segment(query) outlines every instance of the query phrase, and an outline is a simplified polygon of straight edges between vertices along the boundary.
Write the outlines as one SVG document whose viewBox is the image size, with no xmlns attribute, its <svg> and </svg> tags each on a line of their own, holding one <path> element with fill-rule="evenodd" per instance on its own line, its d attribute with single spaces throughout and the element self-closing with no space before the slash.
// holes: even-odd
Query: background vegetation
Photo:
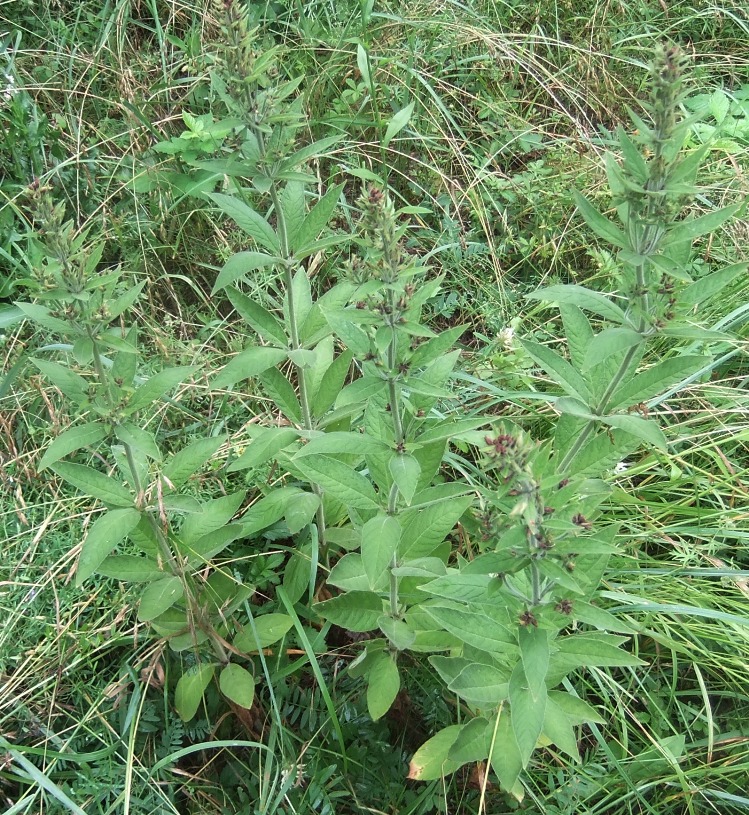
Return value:
<svg viewBox="0 0 749 815">
<path fill-rule="evenodd" d="M 275 314 L 292 351 L 309 351 L 289 315 L 291 265 L 236 257 L 263 244 L 240 224 L 227 193 L 244 194 L 277 233 L 292 183 L 305 184 L 300 216 L 326 201 L 302 262 L 315 299 L 341 290 L 339 281 L 380 263 L 385 227 L 395 225 L 400 290 L 408 296 L 414 257 L 424 301 L 403 310 L 461 351 L 442 383 L 423 381 L 419 411 L 474 423 L 453 428 L 430 489 L 462 484 L 468 494 L 433 493 L 460 504 L 443 559 L 457 570 L 480 553 L 490 508 L 505 519 L 513 505 L 490 485 L 511 471 L 481 456 L 487 431 L 559 445 L 558 384 L 538 348 L 574 353 L 569 321 L 538 290 L 565 283 L 629 297 L 618 249 L 573 191 L 613 217 L 617 195 L 604 154 L 627 159 L 619 127 L 632 133 L 650 93 L 647 67 L 659 42 L 674 42 L 688 58 L 682 110 L 684 155 L 702 155 L 698 193 L 684 204 L 689 220 L 736 205 L 702 230 L 680 269 L 696 281 L 748 259 L 749 17 L 742 2 L 373 2 L 248 3 L 109 0 L 105 3 L 17 0 L 0 6 L 0 349 L 0 514 L 3 526 L 0 593 L 0 800 L 7 813 L 527 812 L 538 813 L 746 813 L 749 766 L 749 557 L 746 363 L 747 277 L 739 266 L 700 307 L 700 325 L 718 333 L 652 337 L 640 369 L 685 356 L 709 360 L 644 397 L 633 418 L 655 417 L 664 434 L 622 448 L 593 475 L 606 485 L 594 503 L 595 525 L 616 532 L 593 607 L 614 615 L 593 627 L 628 635 L 624 661 L 574 670 L 563 687 L 595 708 L 598 721 L 574 725 L 574 746 L 543 740 L 513 787 L 487 767 L 488 751 L 441 779 L 408 767 L 423 742 L 476 711 L 424 654 L 399 647 L 393 699 L 372 692 L 377 653 L 368 634 L 324 605 L 361 588 L 340 578 L 345 534 L 320 549 L 320 477 L 287 437 L 266 457 L 244 458 L 267 430 L 305 424 L 282 381 L 300 388 L 303 354 L 248 379 L 226 366 L 258 333 L 271 352 Z M 231 531 L 180 572 L 187 610 L 210 608 L 211 620 L 187 633 L 146 578 L 79 558 L 82 540 L 120 541 L 131 531 L 129 555 L 138 554 L 134 511 L 114 502 L 112 528 L 71 467 L 92 467 L 117 486 L 137 480 L 126 453 L 156 462 L 178 483 L 186 448 L 195 454 L 169 512 L 218 513 L 201 532 Z M 260 144 L 289 161 L 285 177 L 241 184 L 247 109 L 258 104 L 257 133 L 283 133 Z M 251 659 L 217 661 L 255 675 L 249 699 L 227 673 L 200 675 L 206 649 L 228 640 Z M 320 417 L 341 408 L 336 393 L 378 361 L 352 347 L 328 405 L 317 390 Z M 379 475 L 369 459 L 378 496 L 388 478 L 397 482 L 387 516 L 407 518 L 413 492 L 404 477 Z M 363 410 L 349 424 L 309 425 L 309 439 L 373 425 Z M 358 529 L 372 519 L 352 512 L 326 507 L 330 528 Z M 387 191 L 399 216 L 368 209 L 362 185 Z M 163 523 L 151 513 L 156 537 L 188 540 L 188 521 Z M 85 297 L 74 297 L 63 257 L 84 276 L 99 273 Z M 57 298 L 74 311 L 54 314 L 13 305 Z M 515 458 L 523 491 L 542 483 L 531 463 Z M 367 290 L 367 310 L 385 308 L 393 287 Z M 243 41 L 225 18 L 233 8 L 255 32 Z M 65 449 L 54 441 L 85 424 L 92 435 Z M 242 640 L 231 640 L 228 613 L 246 616 Z M 338 320 L 335 352 L 353 336 Z M 349 449 L 332 450 L 343 463 L 358 466 Z M 71 340 L 70 325 L 88 326 L 88 336 Z M 362 649 L 374 662 L 350 669 Z M 389 343 L 374 341 L 387 369 Z M 282 509 L 256 520 L 282 494 Z M 339 568 L 337 582 L 323 583 L 330 567 Z"/>
</svg>

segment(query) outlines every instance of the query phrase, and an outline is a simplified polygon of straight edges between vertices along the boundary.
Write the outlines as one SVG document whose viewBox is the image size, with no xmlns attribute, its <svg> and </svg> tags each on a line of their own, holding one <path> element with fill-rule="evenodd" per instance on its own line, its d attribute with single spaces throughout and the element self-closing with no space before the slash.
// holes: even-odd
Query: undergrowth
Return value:
<svg viewBox="0 0 749 815">
<path fill-rule="evenodd" d="M 0 576 L 0 797 L 7 813 L 529 812 L 559 814 L 746 812 L 749 562 L 747 558 L 746 181 L 749 117 L 745 51 L 749 21 L 741 4 L 484 3 L 460 4 L 258 4 L 148 0 L 69 3 L 15 3 L 0 32 L 1 337 L 0 504 L 5 547 Z"/>
</svg>

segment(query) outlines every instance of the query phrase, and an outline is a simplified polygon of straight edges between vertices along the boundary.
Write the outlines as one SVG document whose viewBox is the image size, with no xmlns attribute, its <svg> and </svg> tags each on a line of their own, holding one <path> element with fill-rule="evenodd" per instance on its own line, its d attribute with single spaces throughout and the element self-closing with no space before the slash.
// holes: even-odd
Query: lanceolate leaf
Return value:
<svg viewBox="0 0 749 815">
<path fill-rule="evenodd" d="M 142 595 L 137 617 L 141 621 L 148 621 L 157 617 L 176 603 L 184 595 L 184 586 L 180 578 L 173 575 L 161 579 L 148 585 Z"/>
<path fill-rule="evenodd" d="M 153 376 L 135 390 L 128 403 L 128 412 L 131 413 L 150 406 L 162 396 L 189 377 L 197 368 L 190 366 L 169 368 Z"/>
<path fill-rule="evenodd" d="M 79 587 L 85 580 L 95 572 L 112 550 L 135 528 L 141 517 L 140 512 L 133 508 L 111 510 L 97 519 L 88 532 L 81 549 L 76 577 L 76 583 Z"/>
<path fill-rule="evenodd" d="M 571 721 L 563 711 L 550 696 L 547 700 L 543 728 L 543 734 L 561 750 L 578 762 L 581 761 L 577 744 L 577 739 Z"/>
<path fill-rule="evenodd" d="M 642 441 L 663 451 L 667 451 L 667 442 L 662 430 L 654 420 L 647 420 L 639 416 L 623 414 L 601 417 L 601 421 L 607 425 L 629 433 Z"/>
<path fill-rule="evenodd" d="M 415 508 L 401 516 L 402 537 L 401 558 L 410 558 L 428 557 L 453 528 L 472 502 L 472 496 L 454 496 L 449 499 L 419 509 Z"/>
<path fill-rule="evenodd" d="M 504 653 L 515 648 L 513 639 L 508 629 L 504 627 L 484 614 L 444 605 L 426 605 L 422 607 L 436 623 L 469 645 L 487 652 Z"/>
<path fill-rule="evenodd" d="M 379 582 L 382 576 L 391 564 L 399 544 L 401 532 L 400 525 L 396 517 L 381 513 L 365 523 L 361 532 L 361 553 L 362 563 L 369 582 L 370 588 L 374 588 Z"/>
<path fill-rule="evenodd" d="M 65 431 L 54 440 L 43 456 L 37 467 L 40 471 L 67 455 L 81 448 L 94 445 L 106 437 L 110 431 L 108 425 L 100 422 L 92 422 L 76 426 Z"/>
<path fill-rule="evenodd" d="M 505 703 L 498 714 L 499 720 L 493 730 L 493 748 L 490 758 L 491 765 L 498 778 L 503 789 L 508 792 L 513 791 L 523 766 L 520 752 L 514 732 L 510 707 Z"/>
<path fill-rule="evenodd" d="M 261 305 L 250 298 L 232 286 L 227 291 L 228 298 L 241 317 L 267 342 L 282 348 L 288 347 L 288 339 L 281 323 L 277 318 Z"/>
<path fill-rule="evenodd" d="M 666 246 L 683 241 L 691 241 L 700 236 L 715 231 L 738 211 L 745 204 L 739 203 L 722 208 L 699 217 L 678 222 L 669 230 L 661 245 Z"/>
<path fill-rule="evenodd" d="M 512 724 L 523 767 L 527 767 L 530 759 L 542 730 L 545 716 L 546 700 L 545 685 L 542 693 L 534 697 L 531 691 L 521 662 L 517 662 L 509 681 L 509 696 L 512 713 Z"/>
<path fill-rule="evenodd" d="M 274 427 L 263 429 L 250 443 L 244 453 L 227 468 L 228 472 L 234 472 L 246 469 L 258 467 L 273 457 L 284 448 L 294 443 L 299 438 L 299 432 L 293 428 L 285 427 L 279 428 Z"/>
<path fill-rule="evenodd" d="M 316 605 L 315 610 L 322 616 L 342 628 L 357 632 L 364 632 L 376 629 L 378 625 L 378 620 L 383 612 L 383 603 L 379 596 L 371 592 L 353 591 L 325 601 Z"/>
<path fill-rule="evenodd" d="M 66 481 L 84 493 L 105 503 L 117 507 L 133 507 L 134 499 L 129 490 L 117 481 L 87 466 L 64 462 L 57 462 L 51 468 Z"/>
<path fill-rule="evenodd" d="M 156 561 L 151 559 L 132 555 L 110 555 L 95 569 L 96 573 L 109 578 L 126 582 L 151 582 L 165 576 L 164 572 Z M 129 510 L 115 510 L 114 512 L 126 512 Z M 77 576 L 80 579 L 80 570 Z"/>
<path fill-rule="evenodd" d="M 598 365 L 610 356 L 623 352 L 632 346 L 644 342 L 644 336 L 638 332 L 625 327 L 608 328 L 594 337 L 591 341 L 584 361 L 583 370 L 588 370 Z"/>
<path fill-rule="evenodd" d="M 162 475 L 167 483 L 167 487 L 179 488 L 213 456 L 227 437 L 222 435 L 217 437 L 200 439 L 188 445 L 180 450 L 169 459 L 163 468 Z"/>
<path fill-rule="evenodd" d="M 742 262 L 727 267 L 701 278 L 684 289 L 679 296 L 680 303 L 691 306 L 704 302 L 717 294 L 727 285 L 740 275 L 746 273 L 749 264 Z"/>
<path fill-rule="evenodd" d="M 79 375 L 59 363 L 35 358 L 32 362 L 50 382 L 62 392 L 64 396 L 71 400 L 75 404 L 81 405 L 88 400 L 88 383 Z"/>
<path fill-rule="evenodd" d="M 213 386 L 220 389 L 233 387 L 236 383 L 245 379 L 257 376 L 270 368 L 274 367 L 286 358 L 287 354 L 286 350 L 268 346 L 256 346 L 248 348 L 236 355 L 213 381 Z"/>
<path fill-rule="evenodd" d="M 371 484 L 362 474 L 340 461 L 325 455 L 318 455 L 294 460 L 294 465 L 304 476 L 307 480 L 320 486 L 334 498 L 350 507 L 358 509 L 375 509 L 379 507 L 377 497 Z"/>
<path fill-rule="evenodd" d="M 390 473 L 401 494 L 406 505 L 410 505 L 419 483 L 421 472 L 420 464 L 414 456 L 403 453 L 396 453 L 390 458 L 389 467 Z"/>
<path fill-rule="evenodd" d="M 481 663 L 472 663 L 464 667 L 461 671 L 449 684 L 449 689 L 453 691 L 471 704 L 487 709 L 495 708 L 502 701 L 508 698 L 509 687 L 507 674 L 492 666 Z"/>
<path fill-rule="evenodd" d="M 386 148 L 395 136 L 407 125 L 411 118 L 416 103 L 412 101 L 394 115 L 389 123 L 382 141 L 383 148 Z"/>
<path fill-rule="evenodd" d="M 526 295 L 526 298 L 573 305 L 616 323 L 625 323 L 627 318 L 623 310 L 608 297 L 601 293 L 578 285 L 568 285 L 564 284 L 544 288 Z"/>
<path fill-rule="evenodd" d="M 518 630 L 518 638 L 522 662 L 529 689 L 533 697 L 537 699 L 542 698 L 546 694 L 545 680 L 549 662 L 550 653 L 547 630 L 532 626 L 520 626 Z"/>
<path fill-rule="evenodd" d="M 571 396 L 576 398 L 587 404 L 590 400 L 590 392 L 587 384 L 583 377 L 571 365 L 552 349 L 534 342 L 526 340 L 521 343 L 531 357 L 548 373 L 551 378 Z"/>
<path fill-rule="evenodd" d="M 605 240 L 617 247 L 623 249 L 629 248 L 629 244 L 624 233 L 619 229 L 596 209 L 587 199 L 576 191 L 573 191 L 575 202 L 582 216 L 594 232 Z"/>
<path fill-rule="evenodd" d="M 344 185 L 340 184 L 332 187 L 324 194 L 306 216 L 293 242 L 293 248 L 295 252 L 303 249 L 316 240 L 322 231 L 327 225 L 339 201 Z"/>
<path fill-rule="evenodd" d="M 709 361 L 705 357 L 695 356 L 679 356 L 665 360 L 638 374 L 615 391 L 605 408 L 608 411 L 625 408 L 653 398 L 698 370 Z"/>
<path fill-rule="evenodd" d="M 388 653 L 380 652 L 379 657 L 369 671 L 368 676 L 367 703 L 369 714 L 373 720 L 379 719 L 391 708 L 400 688 L 400 675 L 394 658 Z"/>
<path fill-rule="evenodd" d="M 279 243 L 277 235 L 267 221 L 257 212 L 248 205 L 236 198 L 222 193 L 212 193 L 207 196 L 244 231 L 261 246 L 276 256 L 279 251 Z"/>
</svg>

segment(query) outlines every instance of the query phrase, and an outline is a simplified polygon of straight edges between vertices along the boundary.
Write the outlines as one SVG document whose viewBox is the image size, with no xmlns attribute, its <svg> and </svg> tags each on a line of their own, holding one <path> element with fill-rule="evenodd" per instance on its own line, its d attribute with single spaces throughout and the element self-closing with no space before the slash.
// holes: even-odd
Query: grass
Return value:
<svg viewBox="0 0 749 815">
<path fill-rule="evenodd" d="M 407 782 L 408 758 L 424 739 L 462 714 L 425 662 L 408 663 L 397 709 L 378 723 L 369 720 L 363 686 L 344 671 L 352 655 L 349 642 L 321 644 L 311 619 L 300 619 L 289 652 L 269 655 L 263 669 L 271 679 L 256 706 L 242 715 L 223 712 L 216 700 L 187 725 L 173 711 L 173 692 L 179 659 L 135 617 L 135 595 L 113 579 L 76 589 L 72 576 L 83 533 L 96 520 L 89 503 L 36 471 L 41 453 L 69 422 L 63 399 L 22 361 L 49 341 L 40 331 L 0 322 L 4 380 L 0 379 L 0 510 L 4 534 L 0 581 L 0 800 L 8 813 L 233 813 L 314 812 L 483 813 L 729 815 L 748 811 L 749 750 L 747 672 L 749 661 L 748 416 L 745 359 L 747 286 L 743 277 L 715 307 L 714 324 L 727 316 L 740 339 L 735 355 L 676 397 L 652 406 L 673 444 L 674 455 L 638 454 L 606 478 L 614 487 L 604 511 L 621 525 L 622 550 L 605 575 L 606 606 L 638 629 L 635 643 L 646 669 L 596 669 L 577 678 L 573 689 L 598 707 L 606 723 L 579 731 L 583 761 L 577 766 L 552 748 L 536 754 L 525 776 L 525 799 L 519 804 L 469 770 L 439 782 Z M 346 134 L 334 156 L 314 167 L 327 186 L 350 170 L 382 176 L 401 203 L 426 207 L 410 239 L 447 278 L 446 293 L 429 305 L 436 324 L 468 323 L 473 335 L 460 395 L 467 409 L 499 411 L 541 431 L 553 415 L 523 395 L 507 406 L 506 391 L 544 389 L 521 346 L 496 339 L 513 320 L 517 332 L 547 342 L 561 331 L 549 311 L 522 298 L 545 282 L 606 280 L 612 260 L 574 218 L 573 186 L 595 199 L 605 183 L 599 156 L 630 105 L 638 107 L 650 45 L 666 36 L 689 44 L 695 55 L 694 89 L 735 94 L 747 85 L 749 18 L 740 2 L 584 5 L 567 0 L 534 4 L 507 2 L 375 4 L 365 25 L 359 4 L 255 4 L 266 42 L 284 42 L 290 49 L 284 72 L 318 79 L 305 91 L 309 137 Z M 152 365 L 200 363 L 210 373 L 243 344 L 242 326 L 210 290 L 222 261 L 242 247 L 241 238 L 212 211 L 175 191 L 165 175 L 175 163 L 152 147 L 184 130 L 182 112 L 204 113 L 211 90 L 211 45 L 221 37 L 214 6 L 168 0 L 64 3 L 47 1 L 0 5 L 3 69 L 20 91 L 0 103 L 4 136 L 0 146 L 3 300 L 18 300 L 35 261 L 21 194 L 36 174 L 51 182 L 80 227 L 92 225 L 109 239 L 107 263 L 122 263 L 133 281 L 148 281 L 136 319 Z M 182 388 L 150 421 L 175 449 L 193 438 L 229 432 L 215 468 L 247 442 L 246 426 L 273 413 L 263 398 L 211 392 L 207 374 Z M 749 112 L 746 131 L 710 154 L 703 205 L 747 197 Z M 269 539 L 264 552 L 237 552 L 237 565 L 250 563 L 260 598 L 271 597 L 280 578 L 272 557 L 285 546 Z M 704 247 L 703 259 L 746 260 L 746 221 L 740 219 Z M 226 483 L 209 471 L 196 487 L 204 497 L 243 486 L 240 473 Z M 414 116 L 385 148 L 381 142 L 392 115 L 413 101 Z M 322 286 L 342 256 L 334 254 L 317 273 Z M 369 54 L 369 82 L 361 74 L 356 44 Z M 473 476 L 472 463 L 455 455 L 452 465 Z"/>
</svg>

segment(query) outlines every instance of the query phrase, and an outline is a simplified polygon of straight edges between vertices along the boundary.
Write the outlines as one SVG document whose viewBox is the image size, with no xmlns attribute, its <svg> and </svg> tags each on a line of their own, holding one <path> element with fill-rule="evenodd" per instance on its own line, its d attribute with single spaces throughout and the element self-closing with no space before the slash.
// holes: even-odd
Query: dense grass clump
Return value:
<svg viewBox="0 0 749 815">
<path fill-rule="evenodd" d="M 747 812 L 749 762 L 749 564 L 746 363 L 749 134 L 749 17 L 741 2 L 605 3 L 251 3 L 240 0 L 121 0 L 105 3 L 17 2 L 0 7 L 0 501 L 4 549 L 0 567 L 0 806 L 6 813 L 496 813 L 662 815 Z"/>
</svg>

